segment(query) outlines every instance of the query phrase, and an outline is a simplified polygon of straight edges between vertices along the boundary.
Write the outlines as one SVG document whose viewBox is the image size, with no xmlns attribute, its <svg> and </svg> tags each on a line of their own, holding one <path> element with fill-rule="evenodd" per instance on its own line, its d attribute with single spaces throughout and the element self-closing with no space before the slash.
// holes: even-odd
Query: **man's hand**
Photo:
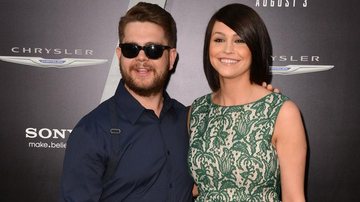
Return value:
<svg viewBox="0 0 360 202">
<path fill-rule="evenodd" d="M 263 81 L 262 86 L 267 89 L 276 93 L 280 93 L 280 90 L 278 88 L 274 88 L 271 84 L 266 84 L 268 83 L 264 82 Z"/>
</svg>

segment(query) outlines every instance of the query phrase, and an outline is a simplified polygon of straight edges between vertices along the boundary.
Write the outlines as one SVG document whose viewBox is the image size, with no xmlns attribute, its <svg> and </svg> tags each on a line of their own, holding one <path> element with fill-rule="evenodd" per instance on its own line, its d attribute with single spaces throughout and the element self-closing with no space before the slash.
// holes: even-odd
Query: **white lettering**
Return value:
<svg viewBox="0 0 360 202">
<path fill-rule="evenodd" d="M 10 50 L 14 53 L 19 53 L 19 47 L 14 47 Z"/>
<path fill-rule="evenodd" d="M 63 54 L 64 55 L 75 55 L 79 56 L 84 55 L 94 55 L 94 51 L 90 49 L 81 49 L 77 48 L 72 50 L 70 49 L 51 48 L 41 48 L 35 47 L 37 48 L 25 47 L 12 47 L 11 50 L 12 53 L 21 54 L 27 53 L 40 54 L 44 54 L 51 55 L 49 54 L 59 55 Z"/>
<path fill-rule="evenodd" d="M 23 53 L 31 53 L 31 48 L 23 48 Z"/>
<path fill-rule="evenodd" d="M 256 0 L 255 5 L 255 7 L 280 7 L 291 7 L 295 8 L 297 5 L 297 4 L 296 0 Z M 308 0 L 302 0 L 302 2 L 301 6 L 303 7 L 307 7 L 308 5 Z"/>
<path fill-rule="evenodd" d="M 55 56 L 56 55 L 61 54 L 61 49 L 56 49 L 58 48 L 54 49 L 53 48 L 54 51 Z"/>
<path fill-rule="evenodd" d="M 28 145 L 29 148 L 43 148 L 60 149 L 65 149 L 66 147 L 66 143 L 62 142 L 58 143 L 54 142 L 46 143 L 48 142 L 44 142 L 38 141 L 40 142 L 29 142 Z"/>
<path fill-rule="evenodd" d="M 42 128 L 38 130 L 37 128 L 26 128 L 25 131 L 25 137 L 28 138 L 34 139 L 35 138 L 50 139 L 48 138 L 57 139 L 65 139 L 67 135 L 68 135 L 73 131 L 70 129 L 56 129 Z"/>
<path fill-rule="evenodd" d="M 311 61 L 315 61 L 319 62 L 320 60 L 320 56 L 311 56 Z"/>
<path fill-rule="evenodd" d="M 295 56 L 290 56 L 290 61 L 299 61 L 293 57 Z"/>
<path fill-rule="evenodd" d="M 307 0 L 304 0 L 303 5 L 303 7 L 307 7 L 308 3 Z"/>
<path fill-rule="evenodd" d="M 270 0 L 270 7 L 274 7 L 275 3 L 275 1 L 274 0 Z"/>
<path fill-rule="evenodd" d="M 282 61 L 286 61 L 286 59 L 287 61 L 286 56 L 279 56 L 281 62 Z"/>
<path fill-rule="evenodd" d="M 73 54 L 78 55 L 82 55 L 82 49 L 75 49 L 74 51 L 76 52 Z"/>
<path fill-rule="evenodd" d="M 47 148 L 48 146 L 48 144 L 47 143 L 39 142 L 33 143 L 35 142 L 30 142 L 29 145 L 30 148 L 34 148 L 32 147 L 38 148 L 42 148 L 40 147 L 44 148 Z"/>
<path fill-rule="evenodd" d="M 46 128 L 43 128 L 39 130 L 38 134 L 41 138 L 46 139 L 50 138 L 52 135 L 52 131 L 50 129 Z M 45 134 L 44 136 L 44 132 L 45 130 Z"/>
<path fill-rule="evenodd" d="M 53 129 L 53 134 L 54 132 L 53 137 L 54 139 L 58 139 L 59 137 L 57 136 L 59 136 L 64 139 L 65 139 L 65 135 L 71 133 L 71 130 L 67 129 L 59 129 L 61 130 L 57 129 Z"/>
<path fill-rule="evenodd" d="M 293 62 L 319 62 L 320 60 L 320 56 L 291 56 L 282 55 L 278 56 L 271 56 L 273 62 L 284 62 L 288 61 Z"/>
<path fill-rule="evenodd" d="M 300 56 L 300 61 L 308 61 L 308 56 Z"/>
<path fill-rule="evenodd" d="M 49 54 L 52 49 L 45 48 L 46 53 Z"/>
<path fill-rule="evenodd" d="M 40 48 L 34 48 L 34 53 L 36 54 L 37 53 L 42 54 L 42 49 Z"/>
<path fill-rule="evenodd" d="M 72 53 L 67 50 L 69 49 L 65 49 L 64 52 L 65 55 L 72 55 Z"/>
<path fill-rule="evenodd" d="M 26 136 L 24 137 L 29 138 L 36 138 L 37 134 L 36 130 L 38 129 L 35 128 L 28 128 L 24 131 L 26 132 Z"/>
<path fill-rule="evenodd" d="M 86 49 L 85 51 L 85 55 L 93 55 L 93 50 L 90 50 Z"/>
<path fill-rule="evenodd" d="M 285 7 L 289 7 L 290 5 L 290 4 L 289 0 L 286 0 L 285 5 Z"/>
</svg>

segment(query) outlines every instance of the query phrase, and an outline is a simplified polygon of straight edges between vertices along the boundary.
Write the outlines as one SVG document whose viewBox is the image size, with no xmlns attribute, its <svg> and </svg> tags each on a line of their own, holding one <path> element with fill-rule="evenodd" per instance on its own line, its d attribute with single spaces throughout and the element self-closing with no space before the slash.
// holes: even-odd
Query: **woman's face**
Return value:
<svg viewBox="0 0 360 202">
<path fill-rule="evenodd" d="M 216 21 L 212 30 L 209 48 L 209 53 L 210 61 L 212 65 L 219 74 L 219 79 L 234 79 L 245 78 L 250 79 L 250 69 L 252 58 L 251 52 L 246 43 L 230 28 L 222 22 Z"/>
</svg>

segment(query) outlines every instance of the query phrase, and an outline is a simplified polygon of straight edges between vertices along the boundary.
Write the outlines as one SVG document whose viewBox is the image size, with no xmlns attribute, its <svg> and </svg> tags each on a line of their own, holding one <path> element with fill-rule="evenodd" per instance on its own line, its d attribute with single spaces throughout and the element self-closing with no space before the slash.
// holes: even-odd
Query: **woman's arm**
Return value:
<svg viewBox="0 0 360 202">
<path fill-rule="evenodd" d="M 277 151 L 280 165 L 281 188 L 282 192 L 282 202 L 305 202 L 304 185 L 306 158 L 307 146 L 305 132 L 300 112 L 296 105 L 291 101 L 286 101 L 281 108 L 276 121 L 273 139 L 273 143 Z"/>
</svg>

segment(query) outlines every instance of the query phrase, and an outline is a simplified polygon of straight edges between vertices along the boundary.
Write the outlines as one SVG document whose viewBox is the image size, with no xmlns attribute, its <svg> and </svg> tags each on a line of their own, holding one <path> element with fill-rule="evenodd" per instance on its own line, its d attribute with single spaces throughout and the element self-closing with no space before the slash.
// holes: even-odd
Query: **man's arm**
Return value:
<svg viewBox="0 0 360 202">
<path fill-rule="evenodd" d="M 67 144 L 63 166 L 63 170 L 61 182 L 61 186 L 60 201 L 73 202 L 73 201 L 80 202 L 84 201 L 91 202 L 93 201 L 98 202 L 102 192 L 102 177 L 104 170 L 104 163 L 105 161 L 102 153 L 99 148 L 103 141 L 96 136 L 96 128 L 87 126 L 91 124 L 79 124 L 73 131 L 69 137 Z"/>
</svg>

